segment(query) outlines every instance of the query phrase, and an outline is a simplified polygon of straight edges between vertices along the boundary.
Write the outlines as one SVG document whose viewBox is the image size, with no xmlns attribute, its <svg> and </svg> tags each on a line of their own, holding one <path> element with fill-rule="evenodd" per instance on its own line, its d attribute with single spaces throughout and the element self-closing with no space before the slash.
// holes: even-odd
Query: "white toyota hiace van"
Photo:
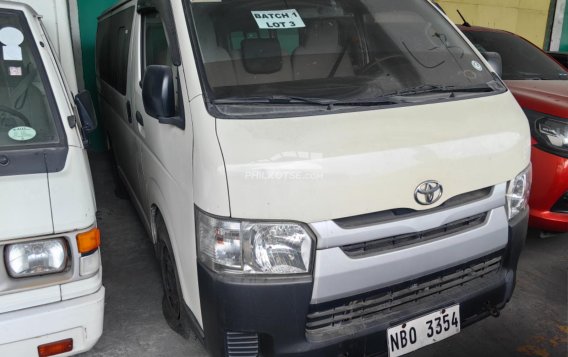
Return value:
<svg viewBox="0 0 568 357">
<path fill-rule="evenodd" d="M 192 328 L 214 356 L 318 356 L 401 355 L 460 332 L 461 328 L 490 315 L 497 315 L 512 295 L 518 258 L 526 235 L 528 194 L 530 187 L 530 134 L 524 114 L 491 66 L 431 2 L 424 0 L 170 0 L 125 0 L 99 17 L 97 48 L 98 84 L 102 112 L 119 173 L 156 247 L 162 270 L 165 316 L 172 327 L 184 335 Z"/>
<path fill-rule="evenodd" d="M 72 97 L 77 92 L 75 79 L 67 81 L 66 77 L 75 76 L 74 69 L 62 68 L 58 57 L 69 53 L 62 52 L 65 43 L 71 44 L 70 32 L 61 31 L 58 40 L 60 46 L 54 47 L 48 38 L 40 16 L 28 5 L 16 2 L 0 1 L 0 265 L 0 356 L 30 356 L 73 355 L 88 350 L 97 342 L 102 332 L 105 289 L 102 285 L 99 247 L 100 233 L 96 225 L 94 193 L 85 146 L 85 134 L 96 126 L 92 103 L 87 91 Z"/>
</svg>

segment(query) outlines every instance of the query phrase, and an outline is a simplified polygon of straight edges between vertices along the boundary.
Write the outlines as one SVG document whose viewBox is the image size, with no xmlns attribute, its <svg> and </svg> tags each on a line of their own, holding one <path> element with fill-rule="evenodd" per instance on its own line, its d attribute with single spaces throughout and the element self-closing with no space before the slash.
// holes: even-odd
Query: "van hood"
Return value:
<svg viewBox="0 0 568 357">
<path fill-rule="evenodd" d="M 517 80 L 513 81 L 506 81 L 506 83 L 522 107 L 528 109 L 563 118 L 568 118 L 568 80 Z"/>
<path fill-rule="evenodd" d="M 14 239 L 38 237 L 47 235 L 65 233 L 91 227 L 95 224 L 95 201 L 88 160 L 83 149 L 70 146 L 65 166 L 59 173 L 24 175 L 0 176 L 0 242 Z"/>
<path fill-rule="evenodd" d="M 434 208 L 454 196 L 509 181 L 530 164 L 530 133 L 526 118 L 510 92 L 498 95 L 433 104 L 409 106 L 387 109 L 295 118 L 248 120 L 217 119 L 217 132 L 226 167 L 231 213 L 232 217 L 245 219 L 292 220 L 311 223 L 400 208 L 419 210 Z M 414 196 L 417 187 L 426 180 L 436 180 L 443 186 L 444 192 L 441 201 L 426 207 L 417 203 Z"/>
</svg>

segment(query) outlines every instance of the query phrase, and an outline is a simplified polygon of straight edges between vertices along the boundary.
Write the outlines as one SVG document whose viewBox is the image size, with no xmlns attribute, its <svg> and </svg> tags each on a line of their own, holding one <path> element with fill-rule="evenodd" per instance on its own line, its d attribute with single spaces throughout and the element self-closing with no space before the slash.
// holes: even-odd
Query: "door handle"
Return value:
<svg viewBox="0 0 568 357">
<path fill-rule="evenodd" d="M 140 112 L 137 111 L 136 114 L 136 121 L 142 126 L 144 126 L 144 123 L 143 118 Z"/>
<path fill-rule="evenodd" d="M 126 106 L 127 114 L 127 118 L 129 123 L 132 123 L 132 114 L 130 101 L 127 101 Z"/>
</svg>

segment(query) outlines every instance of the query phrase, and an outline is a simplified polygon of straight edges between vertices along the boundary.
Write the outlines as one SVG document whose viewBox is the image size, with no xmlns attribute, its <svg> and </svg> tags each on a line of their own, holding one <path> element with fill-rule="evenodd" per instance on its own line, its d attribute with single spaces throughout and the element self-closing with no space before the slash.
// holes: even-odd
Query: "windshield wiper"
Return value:
<svg viewBox="0 0 568 357">
<path fill-rule="evenodd" d="M 377 96 L 379 97 L 363 98 L 361 99 L 357 98 L 349 100 L 338 100 L 330 104 L 331 107 L 336 106 L 371 106 L 390 105 L 403 103 L 405 101 L 394 98 L 391 96 Z"/>
<path fill-rule="evenodd" d="M 468 92 L 490 92 L 502 87 L 498 82 L 494 81 L 488 83 L 479 85 L 463 86 L 451 86 L 432 84 L 426 84 L 411 88 L 403 89 L 393 93 L 389 94 L 389 96 L 409 96 L 428 93 L 445 93 Z"/>
<path fill-rule="evenodd" d="M 236 97 L 221 98 L 212 100 L 213 104 L 235 105 L 252 104 L 306 104 L 324 106 L 328 106 L 336 101 L 332 99 L 318 98 L 313 98 L 297 96 L 275 95 L 271 95 L 267 96 Z"/>
<path fill-rule="evenodd" d="M 214 104 L 236 105 L 251 104 L 303 104 L 323 106 L 327 107 L 329 111 L 335 106 L 374 106 L 394 104 L 398 104 L 402 102 L 401 100 L 397 100 L 389 96 L 383 96 L 361 99 L 340 100 L 325 98 L 314 98 L 295 96 L 274 95 L 270 96 L 242 97 L 232 97 L 212 100 Z"/>
</svg>

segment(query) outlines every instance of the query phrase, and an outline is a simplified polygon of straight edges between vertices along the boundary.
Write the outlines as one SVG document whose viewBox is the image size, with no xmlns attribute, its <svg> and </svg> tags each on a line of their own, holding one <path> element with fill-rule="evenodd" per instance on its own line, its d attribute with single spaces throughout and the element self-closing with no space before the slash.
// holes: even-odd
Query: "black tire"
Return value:
<svg viewBox="0 0 568 357">
<path fill-rule="evenodd" d="M 169 326 L 177 333 L 185 338 L 189 338 L 189 329 L 186 328 L 183 317 L 183 298 L 180 285 L 174 256 L 172 250 L 168 232 L 162 218 L 159 214 L 156 218 L 157 240 L 157 249 L 160 266 L 163 290 L 162 307 L 163 314 Z"/>
</svg>

